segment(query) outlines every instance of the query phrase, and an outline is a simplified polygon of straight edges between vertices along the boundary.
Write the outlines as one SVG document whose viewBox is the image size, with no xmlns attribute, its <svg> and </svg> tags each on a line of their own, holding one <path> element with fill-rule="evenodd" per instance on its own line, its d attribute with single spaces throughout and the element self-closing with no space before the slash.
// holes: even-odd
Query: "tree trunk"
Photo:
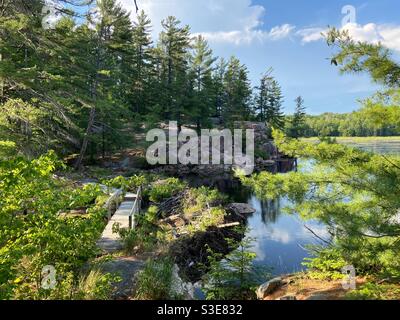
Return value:
<svg viewBox="0 0 400 320">
<path fill-rule="evenodd" d="M 86 131 L 82 144 L 79 156 L 75 164 L 75 169 L 77 169 L 77 170 L 81 167 L 83 160 L 84 156 L 85 156 L 88 145 L 89 139 L 92 129 L 95 120 L 96 110 L 96 109 L 93 105 L 90 110 L 89 120 L 88 123 Z"/>
</svg>

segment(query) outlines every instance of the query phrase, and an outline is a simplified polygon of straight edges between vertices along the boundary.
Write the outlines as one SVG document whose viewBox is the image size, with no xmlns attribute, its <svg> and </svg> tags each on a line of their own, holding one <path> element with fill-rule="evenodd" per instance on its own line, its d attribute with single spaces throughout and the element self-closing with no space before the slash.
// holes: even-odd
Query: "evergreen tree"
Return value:
<svg viewBox="0 0 400 320">
<path fill-rule="evenodd" d="M 79 168 L 86 153 L 89 143 L 92 139 L 92 147 L 95 148 L 99 141 L 94 138 L 92 133 L 100 133 L 100 137 L 102 153 L 104 156 L 106 145 L 106 129 L 112 129 L 107 131 L 113 131 L 113 126 L 120 123 L 118 117 L 110 117 L 109 113 L 120 109 L 115 114 L 120 114 L 126 111 L 123 107 L 123 101 L 126 96 L 129 85 L 129 79 L 126 75 L 127 68 L 129 68 L 131 57 L 129 50 L 129 40 L 132 39 L 132 28 L 129 15 L 115 0 L 102 0 L 97 2 L 98 8 L 96 20 L 88 21 L 95 25 L 95 31 L 87 30 L 90 34 L 92 42 L 92 46 L 89 57 L 93 62 L 92 71 L 90 75 L 89 85 L 90 103 L 87 105 L 89 109 L 89 116 L 87 122 L 86 129 L 82 139 L 81 150 L 75 166 Z M 92 150 L 91 154 L 96 153 L 96 149 Z"/>
<path fill-rule="evenodd" d="M 206 40 L 201 35 L 195 38 L 193 46 L 193 51 L 191 59 L 191 72 L 194 88 L 194 94 L 192 106 L 193 114 L 192 112 L 192 117 L 199 130 L 203 124 L 207 124 L 207 121 L 212 112 L 212 78 L 213 64 L 216 60 L 213 56 L 212 50 L 210 49 Z"/>
<path fill-rule="evenodd" d="M 185 109 L 188 105 L 188 101 L 184 98 L 187 91 L 187 79 L 188 57 L 190 46 L 190 30 L 188 26 L 181 27 L 179 20 L 172 16 L 168 16 L 162 23 L 163 30 L 160 35 L 159 40 L 159 48 L 162 60 L 162 79 L 165 90 L 164 100 L 162 103 L 164 118 L 166 120 L 177 120 L 180 127 L 185 113 Z"/>
<path fill-rule="evenodd" d="M 295 101 L 296 105 L 295 112 L 291 121 L 289 131 L 289 135 L 293 138 L 298 138 L 302 136 L 303 137 L 306 118 L 306 113 L 305 111 L 306 109 L 304 105 L 304 99 L 300 96 L 295 99 Z"/>
<path fill-rule="evenodd" d="M 268 96 L 268 103 L 266 113 L 266 121 L 269 126 L 273 128 L 280 129 L 284 129 L 284 114 L 282 110 L 283 104 L 283 97 L 280 85 L 274 78 L 270 84 L 270 93 Z"/>
<path fill-rule="evenodd" d="M 261 78 L 259 86 L 255 88 L 258 92 L 255 97 L 255 104 L 254 108 L 256 113 L 257 119 L 264 122 L 267 120 L 267 112 L 269 104 L 270 86 L 270 84 L 273 78 L 272 78 L 271 74 L 272 70 L 271 69 Z"/>
<path fill-rule="evenodd" d="M 317 219 L 327 225 L 332 237 L 324 241 L 330 244 L 312 248 L 316 256 L 307 265 L 312 268 L 311 272 L 322 278 L 341 276 L 341 267 L 353 265 L 357 271 L 357 275 L 372 275 L 379 279 L 397 279 L 400 274 L 399 256 L 400 252 L 400 228 L 399 219 L 400 197 L 400 162 L 398 157 L 367 152 L 347 146 L 335 143 L 327 139 L 315 144 L 285 137 L 280 131 L 274 133 L 276 144 L 281 151 L 290 156 L 313 161 L 316 165 L 314 169 L 283 174 L 273 174 L 263 172 L 250 178 L 242 177 L 243 182 L 257 190 L 260 195 L 268 199 L 275 199 L 283 195 L 291 199 L 290 211 L 309 219 Z M 345 33 L 333 29 L 328 34 L 328 44 L 338 44 L 339 51 L 334 57 L 336 63 L 343 71 L 369 73 L 374 80 L 389 87 L 389 98 L 398 95 L 400 85 L 395 76 L 400 70 L 399 65 L 380 44 L 377 45 L 354 41 Z M 377 110 L 387 108 L 378 100 L 375 106 Z"/>
<path fill-rule="evenodd" d="M 150 90 L 151 81 L 150 77 L 151 51 L 152 40 L 151 39 L 151 21 L 142 9 L 133 26 L 133 37 L 132 42 L 134 53 L 131 97 L 132 101 L 133 109 L 136 113 L 145 114 L 150 106 L 148 104 L 148 94 Z"/>
<path fill-rule="evenodd" d="M 248 77 L 248 71 L 246 66 L 241 64 L 241 63 L 236 57 L 232 57 L 228 63 L 224 79 L 224 86 L 226 94 L 226 103 L 222 111 L 223 118 L 226 123 L 231 124 L 235 121 L 242 120 L 248 120 L 251 115 L 250 104 L 251 92 L 250 83 Z"/>
<path fill-rule="evenodd" d="M 284 126 L 284 115 L 282 109 L 283 102 L 283 98 L 280 85 L 271 75 L 271 70 L 269 70 L 261 79 L 259 87 L 256 87 L 257 92 L 255 99 L 255 106 L 254 108 L 257 114 L 257 118 L 261 121 L 265 121 L 271 128 L 277 128 L 282 129 Z"/>
<path fill-rule="evenodd" d="M 217 117 L 222 124 L 223 111 L 226 107 L 227 95 L 225 89 L 224 82 L 227 64 L 223 58 L 220 58 L 217 64 L 213 74 L 213 91 L 214 105 L 213 103 L 214 109 L 213 116 Z"/>
</svg>

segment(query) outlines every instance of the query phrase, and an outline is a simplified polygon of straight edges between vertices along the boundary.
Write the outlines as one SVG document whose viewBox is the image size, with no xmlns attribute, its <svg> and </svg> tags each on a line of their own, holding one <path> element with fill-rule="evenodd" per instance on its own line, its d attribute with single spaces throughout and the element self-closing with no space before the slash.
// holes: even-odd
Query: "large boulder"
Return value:
<svg viewBox="0 0 400 320">
<path fill-rule="evenodd" d="M 234 212 L 239 215 L 247 215 L 255 213 L 257 211 L 253 207 L 248 204 L 244 203 L 232 203 L 228 205 L 228 209 L 232 210 Z"/>
<path fill-rule="evenodd" d="M 273 293 L 283 286 L 286 283 L 279 277 L 277 277 L 265 283 L 258 288 L 256 292 L 257 296 L 258 299 L 263 300 L 269 295 Z"/>
</svg>

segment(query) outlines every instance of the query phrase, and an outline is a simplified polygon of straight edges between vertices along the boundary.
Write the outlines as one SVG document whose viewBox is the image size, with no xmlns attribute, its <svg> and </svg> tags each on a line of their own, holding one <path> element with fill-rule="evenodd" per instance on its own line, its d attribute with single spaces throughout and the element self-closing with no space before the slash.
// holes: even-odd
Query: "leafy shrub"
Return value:
<svg viewBox="0 0 400 320">
<path fill-rule="evenodd" d="M 153 184 L 150 191 L 149 192 L 149 200 L 155 203 L 159 203 L 164 200 L 169 198 L 185 189 L 187 185 L 183 182 L 176 178 L 169 178 L 167 179 L 162 181 L 158 181 L 158 182 Z"/>
<path fill-rule="evenodd" d="M 102 182 L 105 185 L 111 188 L 121 189 L 124 191 L 129 191 L 136 192 L 138 187 L 141 186 L 146 185 L 148 182 L 148 178 L 144 175 L 133 175 L 132 177 L 128 178 L 122 176 L 118 176 L 110 180 L 106 180 Z"/>
<path fill-rule="evenodd" d="M 118 224 L 113 225 L 113 233 L 119 233 L 122 240 L 123 246 L 125 251 L 132 253 L 136 250 L 140 250 L 147 251 L 151 250 L 157 244 L 159 235 L 158 231 L 158 227 L 154 223 L 157 218 L 157 207 L 151 206 L 145 214 L 137 216 L 138 221 L 136 228 L 131 230 L 123 228 L 120 228 Z"/>
<path fill-rule="evenodd" d="M 190 189 L 189 196 L 185 199 L 185 203 L 184 208 L 186 212 L 191 212 L 204 209 L 206 208 L 218 206 L 225 203 L 227 201 L 227 197 L 221 194 L 218 190 L 209 188 L 204 186 L 199 188 L 194 189 Z"/>
<path fill-rule="evenodd" d="M 166 300 L 179 298 L 179 294 L 173 289 L 173 270 L 174 266 L 172 261 L 166 257 L 161 259 L 152 259 L 147 262 L 144 269 L 139 274 L 137 279 L 136 292 L 135 298 L 139 300 Z"/>
<path fill-rule="evenodd" d="M 333 248 L 326 248 L 318 251 L 318 255 L 314 257 L 310 258 L 305 258 L 303 263 L 309 270 L 308 274 L 312 279 L 323 280 L 334 280 L 343 279 L 344 275 L 342 272 L 342 268 L 350 264 L 343 259 L 340 250 Z"/>
<path fill-rule="evenodd" d="M 193 225 L 195 231 L 205 231 L 210 227 L 219 225 L 223 223 L 226 212 L 223 208 L 219 207 L 215 207 L 217 208 L 211 208 L 205 211 L 200 217 L 199 222 L 195 221 Z"/>
<path fill-rule="evenodd" d="M 346 294 L 346 299 L 353 300 L 396 300 L 400 299 L 400 289 L 398 285 L 388 284 L 378 284 L 370 282 L 365 284 L 358 289 L 350 292 Z"/>
<path fill-rule="evenodd" d="M 69 209 L 79 208 L 81 207 L 85 207 L 95 202 L 96 198 L 103 194 L 99 185 L 95 184 L 88 184 L 81 187 L 83 188 L 73 190 L 71 193 L 69 201 L 70 200 L 71 201 L 68 206 Z"/>
<path fill-rule="evenodd" d="M 9 141 L 4 141 L 0 140 L 0 158 L 7 158 L 12 156 L 15 155 L 17 148 L 15 142 Z"/>
<path fill-rule="evenodd" d="M 40 283 L 42 267 L 49 265 L 54 266 L 59 276 L 63 279 L 60 283 L 67 287 L 67 278 L 76 281 L 79 274 L 78 270 L 89 260 L 95 257 L 97 252 L 96 242 L 105 226 L 104 217 L 106 213 L 104 209 L 96 204 L 95 198 L 100 192 L 98 188 L 90 185 L 81 189 L 75 190 L 63 180 L 53 177 L 53 172 L 61 166 L 53 152 L 51 152 L 41 157 L 30 161 L 22 158 L 15 158 L 5 161 L 0 161 L 0 282 L 0 298 L 4 299 L 17 298 L 48 298 L 56 293 L 41 290 Z M 60 218 L 57 213 L 68 208 L 83 205 L 89 205 L 85 219 L 75 218 Z"/>
</svg>

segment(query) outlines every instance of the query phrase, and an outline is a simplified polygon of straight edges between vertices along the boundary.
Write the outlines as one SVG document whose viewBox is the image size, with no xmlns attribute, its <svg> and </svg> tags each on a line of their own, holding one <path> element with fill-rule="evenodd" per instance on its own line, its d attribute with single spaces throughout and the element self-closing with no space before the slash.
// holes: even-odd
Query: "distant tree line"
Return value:
<svg viewBox="0 0 400 320">
<path fill-rule="evenodd" d="M 326 113 L 319 115 L 306 115 L 302 128 L 302 136 L 306 137 L 325 136 L 339 137 L 340 136 L 360 137 L 375 136 L 395 136 L 400 135 L 399 126 L 400 116 L 400 112 L 399 108 L 395 106 L 391 107 L 385 107 L 373 105 L 370 99 L 366 103 L 367 106 L 358 111 L 343 114 L 335 113 Z"/>
</svg>

